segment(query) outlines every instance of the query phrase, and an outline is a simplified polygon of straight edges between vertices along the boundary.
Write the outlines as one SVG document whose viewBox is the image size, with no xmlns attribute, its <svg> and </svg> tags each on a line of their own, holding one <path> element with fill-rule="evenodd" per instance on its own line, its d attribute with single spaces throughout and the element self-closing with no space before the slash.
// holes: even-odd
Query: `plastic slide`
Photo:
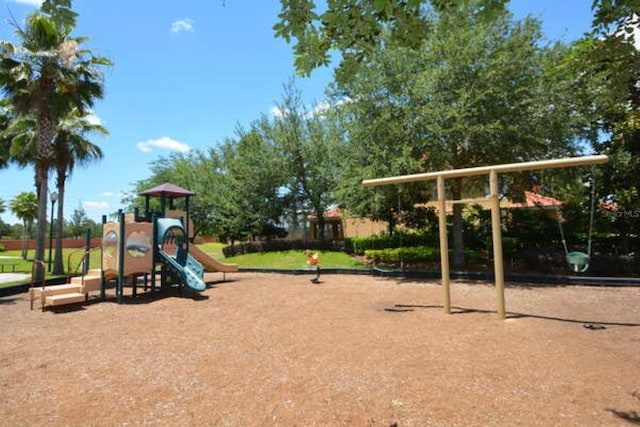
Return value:
<svg viewBox="0 0 640 427">
<path fill-rule="evenodd" d="M 206 290 L 206 284 L 202 277 L 203 272 L 202 267 L 193 257 L 187 256 L 186 262 L 184 266 L 179 263 L 177 259 L 162 250 L 158 251 L 160 259 L 167 265 L 167 267 L 175 271 L 181 279 L 182 284 L 195 291 L 200 292 Z"/>
<path fill-rule="evenodd" d="M 214 272 L 237 272 L 239 267 L 235 264 L 226 264 L 222 263 L 211 257 L 206 253 L 198 248 L 194 243 L 189 246 L 189 254 L 191 255 L 204 267 L 205 271 Z"/>
</svg>

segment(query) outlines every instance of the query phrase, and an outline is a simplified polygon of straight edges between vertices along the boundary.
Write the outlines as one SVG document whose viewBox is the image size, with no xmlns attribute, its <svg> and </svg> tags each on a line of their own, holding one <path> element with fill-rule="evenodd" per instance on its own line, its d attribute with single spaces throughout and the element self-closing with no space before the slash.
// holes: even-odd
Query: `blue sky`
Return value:
<svg viewBox="0 0 640 427">
<path fill-rule="evenodd" d="M 105 138 L 96 136 L 93 141 L 103 149 L 106 158 L 83 169 L 76 169 L 68 182 L 65 201 L 65 217 L 69 218 L 75 208 L 82 206 L 89 217 L 96 220 L 119 209 L 122 194 L 132 192 L 134 183 L 149 176 L 149 163 L 174 151 L 210 148 L 233 135 L 238 125 L 245 126 L 267 113 L 281 100 L 284 84 L 294 76 L 292 49 L 283 40 L 274 38 L 272 29 L 280 9 L 279 0 L 165 0 L 158 2 L 139 0 L 73 0 L 73 8 L 79 15 L 75 35 L 91 37 L 85 45 L 96 53 L 108 57 L 116 64 L 105 75 L 106 97 L 94 107 L 94 113 L 111 134 Z M 510 8 L 518 18 L 531 14 L 542 20 L 545 36 L 552 40 L 572 41 L 590 29 L 592 0 L 511 0 Z M 22 170 L 13 167 L 0 171 L 0 198 L 8 202 L 22 191 L 33 191 L 33 172 L 30 168 Z M 12 16 L 19 21 L 39 4 L 39 0 L 0 0 L 0 40 L 13 40 L 13 29 L 6 21 Z M 308 78 L 296 78 L 296 85 L 309 105 L 320 103 L 324 97 L 324 90 L 333 77 L 331 69 L 318 69 Z M 9 211 L 0 216 L 6 223 L 19 222 Z"/>
</svg>

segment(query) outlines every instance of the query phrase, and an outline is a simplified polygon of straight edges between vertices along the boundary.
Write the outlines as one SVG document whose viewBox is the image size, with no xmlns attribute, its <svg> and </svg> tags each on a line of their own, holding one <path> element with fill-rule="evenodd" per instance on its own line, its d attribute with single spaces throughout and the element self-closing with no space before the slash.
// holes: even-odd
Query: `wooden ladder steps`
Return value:
<svg viewBox="0 0 640 427">
<path fill-rule="evenodd" d="M 86 295 L 82 293 L 74 292 L 66 293 L 54 295 L 47 296 L 45 300 L 47 306 L 53 306 L 69 304 L 83 302 L 86 300 Z"/>
<path fill-rule="evenodd" d="M 87 275 L 85 276 L 79 276 L 71 278 L 71 283 L 80 286 L 84 286 L 85 293 L 96 291 L 100 290 L 101 279 L 101 275 Z"/>
<path fill-rule="evenodd" d="M 29 289 L 32 298 L 37 298 L 43 293 L 47 296 L 54 295 L 70 293 L 72 292 L 81 293 L 83 287 L 79 284 L 71 283 L 66 284 L 45 286 L 44 288 L 40 287 L 33 287 Z"/>
</svg>

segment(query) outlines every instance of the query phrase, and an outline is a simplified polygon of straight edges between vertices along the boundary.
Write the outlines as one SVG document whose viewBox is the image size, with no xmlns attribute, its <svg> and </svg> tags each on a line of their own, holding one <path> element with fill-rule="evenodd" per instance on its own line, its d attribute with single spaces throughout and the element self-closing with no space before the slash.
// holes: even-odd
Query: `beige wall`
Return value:
<svg viewBox="0 0 640 427">
<path fill-rule="evenodd" d="M 380 221 L 373 221 L 367 218 L 351 217 L 343 218 L 344 238 L 363 237 L 367 237 L 381 234 L 386 232 L 388 227 L 386 222 Z"/>
</svg>

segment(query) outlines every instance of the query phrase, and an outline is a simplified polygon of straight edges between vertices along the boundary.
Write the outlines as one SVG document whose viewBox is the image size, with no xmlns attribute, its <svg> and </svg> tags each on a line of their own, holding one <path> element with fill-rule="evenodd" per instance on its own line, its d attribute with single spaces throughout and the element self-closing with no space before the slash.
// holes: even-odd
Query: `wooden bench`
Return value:
<svg viewBox="0 0 640 427">
<path fill-rule="evenodd" d="M 16 266 L 20 263 L 3 263 L 1 264 L 0 265 L 0 272 L 4 273 L 5 271 L 5 267 L 11 267 L 11 272 L 15 273 Z"/>
</svg>

